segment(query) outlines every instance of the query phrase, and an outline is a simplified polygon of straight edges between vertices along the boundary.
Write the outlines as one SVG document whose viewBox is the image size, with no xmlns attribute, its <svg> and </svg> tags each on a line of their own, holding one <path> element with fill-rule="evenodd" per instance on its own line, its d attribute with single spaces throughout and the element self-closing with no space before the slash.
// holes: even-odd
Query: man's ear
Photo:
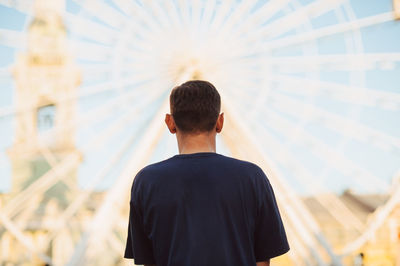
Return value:
<svg viewBox="0 0 400 266">
<path fill-rule="evenodd" d="M 176 132 L 176 126 L 173 118 L 171 114 L 166 114 L 165 118 L 165 122 L 169 130 L 172 134 L 175 134 Z"/>
<path fill-rule="evenodd" d="M 222 113 L 218 116 L 216 124 L 216 132 L 219 133 L 221 132 L 223 127 L 224 121 L 224 113 Z"/>
</svg>

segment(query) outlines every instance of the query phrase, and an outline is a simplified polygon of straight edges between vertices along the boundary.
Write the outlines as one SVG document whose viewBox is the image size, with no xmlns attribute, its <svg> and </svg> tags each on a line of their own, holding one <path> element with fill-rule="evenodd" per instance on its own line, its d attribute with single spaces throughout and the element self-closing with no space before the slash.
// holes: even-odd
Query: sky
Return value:
<svg viewBox="0 0 400 266">
<path fill-rule="evenodd" d="M 387 62 L 378 62 L 360 71 L 353 71 L 350 65 L 334 71 L 324 64 L 316 70 L 305 71 L 289 65 L 279 66 L 280 60 L 289 57 L 300 57 L 315 53 L 319 56 L 347 54 L 376 54 L 387 53 L 400 54 L 400 21 L 390 21 L 360 29 L 358 37 L 353 33 L 341 33 L 316 40 L 313 47 L 304 45 L 280 47 L 270 52 L 269 57 L 277 62 L 278 67 L 274 67 L 268 72 L 272 75 L 286 75 L 299 78 L 310 78 L 315 80 L 396 93 L 400 95 L 399 77 L 400 73 L 400 58 Z M 249 111 L 259 122 L 273 113 L 294 125 L 294 129 L 301 128 L 333 150 L 350 158 L 351 163 L 376 176 L 388 184 L 399 169 L 400 161 L 400 147 L 390 150 L 380 149 L 344 136 L 310 119 L 311 115 L 304 114 L 304 121 L 273 98 L 264 99 L 258 87 L 248 89 L 246 104 L 241 106 L 243 112 Z M 79 168 L 79 183 L 83 187 L 90 183 L 91 177 L 97 175 L 113 154 L 117 153 L 131 137 L 135 137 L 125 154 L 107 175 L 98 188 L 107 189 L 122 170 L 124 164 L 140 142 L 143 130 L 157 111 L 157 107 L 168 94 L 164 93 L 151 105 L 143 104 L 145 108 L 137 119 L 126 125 L 125 129 L 114 135 L 100 146 L 86 151 L 85 145 L 99 133 L 105 131 L 117 117 L 123 116 L 132 107 L 125 101 L 125 106 L 106 115 L 99 122 L 93 123 L 89 122 L 78 129 L 76 141 L 79 150 L 84 150 L 84 161 Z M 311 106 L 322 108 L 341 117 L 349 118 L 396 139 L 400 139 L 400 105 L 392 110 L 348 104 L 338 101 L 323 93 L 312 98 L 297 91 L 278 90 L 280 85 L 275 83 L 275 97 L 286 96 Z M 332 158 L 322 157 L 312 153 L 305 138 L 294 135 L 290 130 L 285 132 L 271 123 L 262 123 L 262 127 L 287 151 L 311 172 L 314 178 L 321 178 L 322 189 L 340 192 L 347 188 L 356 190 L 364 186 L 362 178 L 351 179 L 333 166 Z M 9 71 L 3 70 L 14 64 L 17 55 L 25 50 L 26 46 L 24 41 L 25 31 L 31 19 L 27 14 L 0 4 L 0 92 L 0 111 L 14 106 L 15 83 Z M 352 0 L 346 2 L 352 11 L 352 17 L 344 11 L 346 5 L 341 6 L 338 11 L 332 10 L 310 20 L 310 25 L 293 29 L 276 37 L 276 41 L 308 30 L 313 31 L 348 21 L 357 20 L 392 11 L 392 0 Z M 0 116 L 0 191 L 9 191 L 11 184 L 11 167 L 6 151 L 12 144 L 14 115 Z M 114 72 L 110 70 L 102 75 L 90 74 L 88 68 L 110 63 L 107 58 L 95 64 L 89 60 L 85 50 L 80 45 L 74 49 L 78 66 L 84 69 L 82 83 L 78 89 L 83 92 L 87 87 L 102 84 L 113 80 Z M 130 89 L 125 87 L 82 98 L 78 101 L 78 114 L 82 115 L 107 103 L 107 101 Z M 283 161 L 277 159 L 276 164 L 286 180 L 300 193 L 306 192 L 306 180 L 296 177 L 296 172 Z M 151 161 L 161 160 L 176 153 L 175 140 L 165 132 L 159 145 Z M 114 30 L 74 1 L 67 0 L 66 5 L 67 12 Z M 268 23 L 280 18 L 307 4 L 313 4 L 313 0 L 290 1 L 290 5 L 273 16 Z M 69 16 L 66 20 L 70 40 L 82 43 L 94 43 L 78 33 L 80 32 Z M 346 40 L 359 38 L 363 47 L 353 47 L 346 44 Z M 274 143 L 266 141 L 262 147 L 273 155 L 280 152 L 272 149 Z M 263 138 L 263 132 L 259 125 L 249 125 L 259 138 Z M 219 152 L 229 155 L 228 149 L 222 142 L 218 142 Z M 105 50 L 116 48 L 111 44 L 101 44 Z M 258 97 L 261 102 L 253 109 L 252 104 Z M 111 1 L 105 1 L 106 5 L 116 7 Z M 142 105 L 139 101 L 134 101 L 138 108 Z M 269 107 L 269 113 L 260 108 Z M 345 14 L 342 19 L 339 15 L 340 11 Z M 120 38 L 123 33 L 116 29 Z M 261 7 L 265 1 L 258 1 Z"/>
</svg>

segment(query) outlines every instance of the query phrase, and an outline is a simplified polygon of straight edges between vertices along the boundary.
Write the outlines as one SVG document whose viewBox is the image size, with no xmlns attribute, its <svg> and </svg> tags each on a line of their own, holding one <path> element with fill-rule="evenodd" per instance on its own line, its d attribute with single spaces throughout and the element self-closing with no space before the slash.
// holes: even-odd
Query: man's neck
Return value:
<svg viewBox="0 0 400 266">
<path fill-rule="evenodd" d="M 182 154 L 187 154 L 203 152 L 216 152 L 216 143 L 215 139 L 216 137 L 216 133 L 212 132 L 201 133 L 197 134 L 183 134 L 177 132 L 177 138 L 179 153 Z"/>
</svg>

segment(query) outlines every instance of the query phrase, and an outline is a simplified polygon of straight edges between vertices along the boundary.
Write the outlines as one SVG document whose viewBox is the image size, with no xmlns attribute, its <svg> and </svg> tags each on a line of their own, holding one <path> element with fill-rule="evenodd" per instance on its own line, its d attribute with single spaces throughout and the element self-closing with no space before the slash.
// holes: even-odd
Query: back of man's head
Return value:
<svg viewBox="0 0 400 266">
<path fill-rule="evenodd" d="M 174 119 L 177 128 L 183 133 L 190 133 L 209 132 L 215 127 L 218 116 L 220 112 L 221 104 L 220 96 L 217 90 L 210 82 L 199 80 L 193 80 L 185 82 L 181 85 L 174 88 L 171 93 L 170 98 L 170 103 L 171 113 Z"/>
</svg>

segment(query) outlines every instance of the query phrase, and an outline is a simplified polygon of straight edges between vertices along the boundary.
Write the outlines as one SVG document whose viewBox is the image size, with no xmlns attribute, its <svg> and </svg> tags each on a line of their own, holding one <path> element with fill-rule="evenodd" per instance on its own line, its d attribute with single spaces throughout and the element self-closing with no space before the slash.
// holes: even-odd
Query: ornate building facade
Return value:
<svg viewBox="0 0 400 266">
<path fill-rule="evenodd" d="M 12 184 L 11 191 L 3 205 L 5 213 L 13 224 L 12 232 L 1 232 L 1 257 L 2 265 L 43 265 L 44 259 L 32 254 L 46 254 L 57 265 L 64 265 L 68 251 L 73 249 L 73 240 L 70 231 L 60 227 L 57 220 L 61 212 L 78 192 L 77 181 L 77 172 L 81 156 L 75 145 L 75 120 L 76 96 L 77 88 L 80 83 L 80 73 L 68 51 L 66 28 L 63 21 L 64 1 L 56 0 L 37 0 L 34 4 L 34 16 L 27 29 L 27 44 L 26 51 L 18 55 L 13 71 L 15 83 L 14 105 L 16 109 L 13 145 L 7 151 L 12 169 Z M 76 161 L 75 165 L 68 166 L 65 171 L 54 171 L 53 166 L 66 161 Z M 43 185 L 51 188 L 41 193 Z M 20 202 L 24 203 L 24 209 L 20 208 Z M 29 252 L 22 252 L 28 249 L 34 249 Z M 15 233 L 22 233 L 17 238 Z"/>
</svg>

